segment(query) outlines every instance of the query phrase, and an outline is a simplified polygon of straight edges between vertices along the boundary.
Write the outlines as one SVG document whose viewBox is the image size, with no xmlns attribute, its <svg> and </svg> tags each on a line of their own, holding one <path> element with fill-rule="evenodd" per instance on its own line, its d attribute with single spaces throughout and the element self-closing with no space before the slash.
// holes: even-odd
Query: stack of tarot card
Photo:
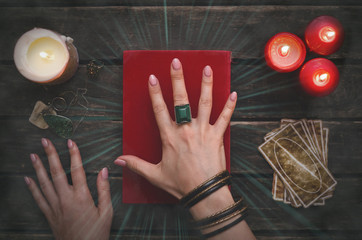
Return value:
<svg viewBox="0 0 362 240">
<path fill-rule="evenodd" d="M 282 119 L 281 121 L 280 128 L 273 130 L 264 137 L 265 142 L 258 148 L 266 160 L 274 170 L 272 191 L 273 199 L 277 201 L 282 201 L 295 207 L 324 206 L 325 200 L 333 196 L 334 187 L 337 183 L 328 168 L 328 137 L 329 129 L 323 127 L 321 120 L 308 120 L 304 119 L 300 120 Z"/>
</svg>

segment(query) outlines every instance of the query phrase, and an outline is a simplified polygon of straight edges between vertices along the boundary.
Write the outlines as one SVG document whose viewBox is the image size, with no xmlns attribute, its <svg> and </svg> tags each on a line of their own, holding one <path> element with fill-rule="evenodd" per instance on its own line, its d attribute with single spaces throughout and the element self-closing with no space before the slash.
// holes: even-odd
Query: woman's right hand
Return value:
<svg viewBox="0 0 362 240">
<path fill-rule="evenodd" d="M 165 190 L 179 199 L 184 196 L 201 183 L 220 172 L 226 169 L 223 136 L 231 117 L 236 104 L 237 97 L 236 92 L 231 93 L 227 100 L 224 108 L 214 125 L 209 124 L 210 115 L 212 107 L 212 96 L 213 74 L 210 66 L 206 66 L 203 71 L 201 85 L 201 93 L 198 108 L 198 116 L 189 123 L 178 125 L 172 120 L 168 111 L 162 95 L 161 87 L 157 79 L 154 75 L 150 75 L 148 86 L 154 112 L 159 129 L 162 143 L 162 160 L 157 164 L 152 164 L 135 156 L 125 155 L 118 157 L 115 163 L 122 166 L 126 166 L 147 179 L 155 185 Z M 178 59 L 173 59 L 170 70 L 173 92 L 174 106 L 189 104 L 188 96 L 186 91 L 182 66 Z"/>
</svg>

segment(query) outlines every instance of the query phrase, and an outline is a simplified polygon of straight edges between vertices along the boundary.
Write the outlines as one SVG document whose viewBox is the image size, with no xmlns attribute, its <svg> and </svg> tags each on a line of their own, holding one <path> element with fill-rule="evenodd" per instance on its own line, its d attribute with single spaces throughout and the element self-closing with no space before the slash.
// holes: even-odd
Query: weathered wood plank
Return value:
<svg viewBox="0 0 362 240">
<path fill-rule="evenodd" d="M 42 233 L 44 234 L 30 232 L 26 233 L 14 232 L 1 233 L 0 231 L 0 239 L 9 240 L 9 239 L 14 240 L 45 240 L 54 239 L 53 235 L 49 232 L 50 233 Z M 119 234 L 118 235 L 116 231 L 110 233 L 110 238 L 108 239 L 113 240 L 118 239 L 123 239 L 128 240 L 126 239 L 138 240 L 145 239 L 145 236 L 143 235 L 132 234 L 132 232 L 123 234 Z M 150 235 L 152 236 L 147 236 L 146 235 L 147 239 L 154 240 L 164 240 L 166 236 L 168 240 L 178 240 L 181 238 L 177 235 L 169 235 L 165 236 L 161 235 Z M 187 240 L 188 239 L 193 240 L 200 240 L 200 237 L 196 236 L 188 236 Z M 305 239 L 298 238 L 298 240 L 303 240 Z"/>
<path fill-rule="evenodd" d="M 35 0 L 31 1 L 21 0 L 16 1 L 6 0 L 0 0 L 0 5 L 4 7 L 57 7 L 80 6 L 153 6 L 165 6 L 165 0 L 125 0 L 121 1 L 117 0 Z M 293 1 L 281 0 L 217 0 L 213 1 L 207 0 L 174 0 L 170 1 L 166 1 L 166 6 L 232 6 L 255 5 L 303 5 L 324 6 L 341 5 L 341 2 L 337 0 L 318 0 L 320 1 L 312 0 Z M 344 6 L 348 5 L 361 6 L 360 1 L 350 0 L 342 1 Z"/>
<path fill-rule="evenodd" d="M 0 61 L 11 61 L 13 56 L 13 48 L 18 38 L 25 32 L 35 27 L 41 27 L 51 29 L 70 36 L 75 39 L 75 44 L 79 51 L 81 60 L 87 60 L 94 58 L 114 60 L 119 59 L 122 51 L 132 49 L 149 49 L 228 50 L 233 51 L 233 57 L 257 59 L 263 57 L 263 48 L 268 39 L 276 33 L 284 31 L 295 33 L 302 37 L 307 24 L 316 17 L 322 15 L 332 15 L 338 18 L 346 29 L 346 40 L 341 50 L 330 58 L 346 58 L 361 59 L 362 47 L 358 40 L 362 38 L 362 7 L 358 6 L 221 6 L 210 7 L 206 6 L 190 7 L 167 7 L 167 21 L 165 21 L 166 13 L 164 7 L 99 7 L 95 8 L 81 7 L 54 7 L 44 8 L 40 7 L 28 8 L 0 8 L 0 28 L 2 32 L 0 39 L 0 45 L 9 47 L 0 49 Z"/>
<path fill-rule="evenodd" d="M 0 101 L 1 116 L 7 116 L 11 115 L 20 116 L 30 116 L 33 110 L 35 103 L 40 100 L 47 104 L 51 103 L 54 98 L 63 95 L 69 105 L 76 93 L 78 88 L 87 88 L 86 96 L 88 103 L 88 111 L 86 115 L 90 117 L 95 116 L 105 116 L 106 119 L 117 120 L 121 120 L 122 112 L 122 67 L 117 65 L 113 66 L 106 66 L 102 69 L 98 78 L 94 80 L 88 80 L 86 65 L 81 65 L 73 78 L 64 84 L 53 86 L 44 86 L 27 80 L 21 76 L 14 65 L 1 65 L 0 72 L 1 77 L 0 86 L 1 92 Z M 84 112 L 82 106 L 76 106 L 73 111 L 65 113 L 59 113 L 68 116 L 78 116 L 78 118 L 84 116 Z M 84 101 L 80 102 L 85 105 L 87 104 Z M 74 94 L 69 94 L 70 90 Z"/>
<path fill-rule="evenodd" d="M 65 168 L 69 170 L 70 163 L 65 140 L 57 136 L 49 130 L 41 130 L 32 125 L 25 119 L 22 120 L 18 119 L 11 118 L 0 120 L 0 143 L 1 149 L 0 154 L 1 164 L 0 173 L 9 174 L 32 174 L 33 170 L 29 158 L 29 154 L 34 152 L 39 154 L 45 163 L 46 168 L 48 166 L 45 155 L 40 142 L 40 137 L 47 137 L 53 141 L 60 154 L 62 162 Z M 122 122 L 110 121 L 102 121 L 96 120 L 83 122 L 76 131 L 73 140 L 77 142 L 81 150 L 86 171 L 90 173 L 96 173 L 105 166 L 109 168 L 111 174 L 121 174 L 121 168 L 112 164 L 116 157 L 122 154 Z M 279 122 L 233 122 L 231 128 L 231 169 L 233 174 L 264 175 L 272 175 L 272 169 L 257 150 L 258 146 L 264 142 L 263 138 L 266 133 L 279 126 Z M 362 172 L 362 164 L 361 160 L 362 152 L 361 146 L 362 132 L 362 122 L 332 122 L 324 121 L 323 124 L 330 129 L 329 148 L 329 167 L 332 173 L 338 176 L 353 175 L 360 175 Z"/>
<path fill-rule="evenodd" d="M 299 85 L 298 72 L 284 74 L 275 72 L 269 69 L 261 58 L 260 65 L 255 66 L 238 63 L 231 64 L 231 89 L 237 91 L 239 99 L 232 120 L 276 120 L 282 118 L 310 118 L 335 119 L 362 119 L 362 110 L 360 106 L 362 102 L 361 87 L 362 69 L 361 65 L 337 65 L 341 74 L 339 87 L 329 96 L 317 98 L 306 95 Z M 77 88 L 83 88 L 87 79 L 86 65 L 81 65 L 73 79 L 63 85 L 44 87 L 26 80 L 21 76 L 13 65 L 0 65 L 0 74 L 1 78 L 0 85 L 1 92 L 0 99 L 0 116 L 30 116 L 36 101 L 40 100 L 47 103 L 57 96 L 62 95 L 66 91 L 76 92 Z M 106 65 L 96 80 L 88 80 L 88 91 L 85 95 L 89 103 L 87 117 L 103 116 L 107 119 L 122 120 L 122 78 L 123 70 L 122 65 Z M 78 110 L 67 113 L 67 116 L 83 116 Z"/>
<path fill-rule="evenodd" d="M 319 234 L 315 234 L 313 237 L 313 232 L 309 233 L 304 231 L 296 231 L 278 232 L 281 236 L 274 232 L 269 232 L 265 233 L 265 231 L 260 232 L 258 231 L 253 232 L 259 240 L 275 240 L 276 238 L 279 240 L 319 240 L 324 239 L 320 236 L 314 236 Z M 54 239 L 51 233 L 45 234 L 47 233 L 42 234 L 29 232 L 30 233 L 9 232 L 7 233 L 0 233 L 0 239 L 8 240 L 10 238 L 13 240 L 25 240 L 23 239 L 32 240 L 37 240 Z M 337 232 L 341 235 L 337 235 L 331 232 L 327 239 L 330 240 L 355 239 L 359 239 L 362 237 L 360 232 L 352 232 L 348 231 L 343 233 Z M 145 236 L 126 234 L 119 234 L 111 232 L 110 239 L 125 239 L 140 240 L 145 238 Z M 146 239 L 157 240 L 164 240 L 166 236 L 162 235 L 158 236 L 153 235 Z M 167 235 L 168 240 L 180 239 L 180 237 L 176 235 L 176 236 Z M 198 239 L 202 239 L 199 237 L 187 236 L 189 240 Z"/>
<path fill-rule="evenodd" d="M 348 235 L 348 231 L 361 234 L 359 219 L 362 208 L 360 203 L 362 199 L 360 178 L 337 178 L 338 184 L 333 198 L 327 200 L 325 206 L 305 209 L 295 209 L 282 203 L 275 202 L 271 197 L 271 178 L 260 179 L 256 178 L 241 177 L 234 180 L 232 191 L 237 194 L 242 194 L 249 207 L 249 215 L 247 221 L 253 230 L 265 236 L 269 233 L 288 232 L 296 231 L 318 236 L 331 237 L 335 234 L 340 236 L 342 231 Z M 132 234 L 141 236 L 156 235 L 162 235 L 164 228 L 167 235 L 189 234 L 195 236 L 196 232 L 188 225 L 186 216 L 188 215 L 181 207 L 170 205 L 143 205 L 121 204 L 121 178 L 111 177 L 111 191 L 115 213 L 111 231 L 121 234 Z M 47 223 L 28 191 L 22 177 L 1 175 L 0 187 L 3 193 L 0 203 L 1 214 L 0 219 L 0 232 L 13 231 L 18 229 L 25 233 L 32 232 L 41 232 L 49 230 Z M 88 176 L 88 182 L 95 199 L 96 195 L 95 185 L 96 176 Z"/>
<path fill-rule="evenodd" d="M 236 123 L 232 123 L 231 130 L 231 168 L 234 173 L 257 174 L 272 174 L 272 169 L 258 151 L 256 148 L 264 142 L 263 138 L 265 134 L 275 128 L 279 128 L 279 123 L 273 122 L 240 122 Z M 362 122 L 335 122 L 323 121 L 323 126 L 329 128 L 328 158 L 329 164 L 328 166 L 332 173 L 336 175 L 351 174 L 360 174 L 362 169 L 360 146 L 361 146 L 362 132 Z"/>
</svg>

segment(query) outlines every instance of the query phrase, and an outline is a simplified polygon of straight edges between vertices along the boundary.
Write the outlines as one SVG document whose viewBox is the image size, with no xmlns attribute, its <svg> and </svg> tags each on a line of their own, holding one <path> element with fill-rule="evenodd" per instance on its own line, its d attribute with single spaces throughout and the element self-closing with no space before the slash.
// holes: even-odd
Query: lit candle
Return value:
<svg viewBox="0 0 362 240">
<path fill-rule="evenodd" d="M 305 91 L 314 96 L 324 96 L 329 94 L 337 87 L 339 80 L 339 72 L 337 68 L 334 63 L 329 60 L 322 58 L 317 58 L 309 61 L 303 66 L 300 72 L 300 82 Z"/>
<path fill-rule="evenodd" d="M 23 34 L 16 44 L 14 52 L 14 58 L 15 64 L 20 73 L 26 78 L 37 83 L 50 84 L 56 84 L 64 82 L 71 78 L 78 68 L 78 54 L 76 49 L 72 43 L 73 39 L 64 36 L 52 31 L 40 28 L 35 28 Z"/>
<path fill-rule="evenodd" d="M 300 38 L 295 35 L 290 33 L 283 32 L 277 34 L 271 38 L 268 42 L 265 47 L 265 58 L 268 65 L 275 70 L 281 72 L 290 72 L 295 70 L 301 66 L 305 59 L 306 54 L 306 50 L 305 46 L 303 42 Z"/>
<path fill-rule="evenodd" d="M 333 53 L 337 51 L 341 46 L 343 42 L 344 38 L 344 32 L 343 28 L 341 24 L 338 20 L 333 17 L 329 16 L 320 16 L 313 20 L 307 27 L 305 33 L 305 39 L 307 44 L 311 51 L 315 52 L 322 55 L 328 55 Z"/>
</svg>

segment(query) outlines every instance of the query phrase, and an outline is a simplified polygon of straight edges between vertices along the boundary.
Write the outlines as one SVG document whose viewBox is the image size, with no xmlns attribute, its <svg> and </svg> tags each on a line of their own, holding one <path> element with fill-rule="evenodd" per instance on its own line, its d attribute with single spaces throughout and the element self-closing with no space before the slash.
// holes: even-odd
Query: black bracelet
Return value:
<svg viewBox="0 0 362 240">
<path fill-rule="evenodd" d="M 227 230 L 231 228 L 240 222 L 244 220 L 247 215 L 247 212 L 243 214 L 238 218 L 236 219 L 232 222 L 227 225 L 223 226 L 223 227 L 211 232 L 202 235 L 206 238 L 210 238 Z"/>
<path fill-rule="evenodd" d="M 184 205 L 192 199 L 197 195 L 215 183 L 224 178 L 231 175 L 230 174 L 227 170 L 221 172 L 209 179 L 204 182 L 198 186 L 182 198 L 181 197 L 180 204 Z"/>
<path fill-rule="evenodd" d="M 202 200 L 216 191 L 226 185 L 230 185 L 231 183 L 231 177 L 230 175 L 226 177 L 225 178 L 218 181 L 201 192 L 184 204 L 184 207 L 189 208 L 190 208 Z"/>
<path fill-rule="evenodd" d="M 245 206 L 242 210 L 242 199 L 241 197 L 238 201 L 226 208 L 206 218 L 196 221 L 192 222 L 194 223 L 196 228 L 205 228 L 221 223 L 220 221 L 231 215 L 238 211 L 241 213 L 247 208 Z"/>
</svg>

